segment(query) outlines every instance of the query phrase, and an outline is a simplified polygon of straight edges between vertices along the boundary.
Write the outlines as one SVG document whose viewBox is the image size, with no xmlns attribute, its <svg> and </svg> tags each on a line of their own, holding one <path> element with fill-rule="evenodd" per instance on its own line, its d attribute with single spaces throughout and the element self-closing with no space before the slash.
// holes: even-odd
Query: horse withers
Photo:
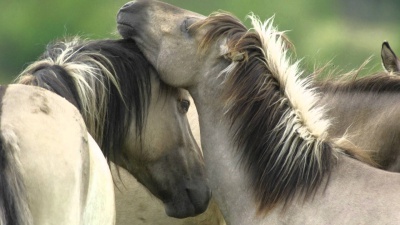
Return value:
<svg viewBox="0 0 400 225">
<path fill-rule="evenodd" d="M 356 151 L 341 148 L 327 138 L 330 121 L 326 119 L 324 107 L 315 107 L 319 99 L 315 89 L 310 86 L 310 78 L 302 78 L 298 62 L 291 63 L 282 32 L 273 27 L 272 19 L 262 22 L 255 16 L 250 16 L 254 29 L 247 29 L 240 20 L 227 13 L 216 13 L 206 17 L 162 2 L 139 0 L 125 4 L 118 13 L 118 30 L 123 37 L 134 39 L 165 82 L 174 86 L 187 88 L 195 101 L 199 114 L 203 152 L 211 188 L 228 224 L 392 224 L 400 221 L 400 197 L 399 193 L 400 175 L 377 169 L 357 160 L 358 156 Z"/>
<path fill-rule="evenodd" d="M 170 216 L 180 218 L 194 216 L 206 210 L 210 196 L 210 190 L 205 176 L 203 158 L 200 150 L 192 135 L 186 115 L 190 105 L 188 92 L 182 89 L 169 87 L 160 81 L 155 71 L 143 56 L 133 41 L 127 40 L 107 40 L 85 41 L 77 37 L 67 41 L 60 41 L 49 45 L 47 49 L 38 60 L 27 67 L 18 78 L 17 82 L 42 87 L 52 91 L 65 98 L 76 106 L 81 113 L 89 130 L 104 153 L 111 161 L 127 170 L 154 195 L 163 202 L 166 213 Z"/>
<path fill-rule="evenodd" d="M 0 224 L 19 225 L 46 224 L 87 224 L 112 225 L 115 221 L 115 212 L 113 182 L 106 160 L 98 146 L 87 131 L 85 124 L 78 110 L 71 104 L 57 95 L 42 88 L 15 84 L 0 87 L 1 98 L 0 121 L 1 148 L 0 153 L 1 162 L 0 179 L 1 184 L 0 199 Z"/>
</svg>

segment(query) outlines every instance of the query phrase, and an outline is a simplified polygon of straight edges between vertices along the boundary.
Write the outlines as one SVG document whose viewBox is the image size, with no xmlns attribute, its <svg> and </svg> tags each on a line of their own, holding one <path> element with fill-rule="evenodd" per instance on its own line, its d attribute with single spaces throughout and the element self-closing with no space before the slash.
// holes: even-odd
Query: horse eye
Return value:
<svg viewBox="0 0 400 225">
<path fill-rule="evenodd" d="M 181 99 L 179 101 L 181 109 L 182 109 L 183 113 L 187 113 L 189 109 L 190 105 L 190 101 L 189 100 Z"/>
</svg>

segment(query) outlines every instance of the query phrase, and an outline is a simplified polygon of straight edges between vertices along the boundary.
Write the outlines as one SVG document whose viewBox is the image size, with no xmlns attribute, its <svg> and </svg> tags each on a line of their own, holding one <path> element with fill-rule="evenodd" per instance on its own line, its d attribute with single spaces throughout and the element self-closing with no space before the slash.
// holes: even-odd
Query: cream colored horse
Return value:
<svg viewBox="0 0 400 225">
<path fill-rule="evenodd" d="M 215 198 L 228 224 L 238 225 L 249 224 L 292 224 L 397 224 L 400 220 L 400 174 L 380 170 L 352 158 L 360 156 L 350 149 L 342 149 L 326 137 L 330 122 L 325 117 L 325 108 L 314 106 L 319 98 L 315 89 L 311 88 L 309 79 L 302 79 L 298 61 L 292 64 L 282 33 L 273 26 L 272 19 L 262 22 L 255 16 L 250 16 L 254 28 L 248 29 L 237 18 L 225 13 L 216 13 L 208 17 L 157 1 L 139 0 L 125 4 L 118 13 L 118 29 L 123 38 L 133 38 L 158 72 L 162 80 L 172 86 L 187 88 L 194 99 L 199 113 L 202 146 L 207 172 Z"/>
<path fill-rule="evenodd" d="M 17 225 L 45 224 L 52 225 L 64 224 L 69 225 L 80 225 L 84 224 L 99 225 L 112 225 L 115 221 L 115 210 L 112 178 L 106 160 L 101 151 L 93 139 L 88 133 L 83 120 L 78 110 L 66 100 L 53 93 L 41 88 L 22 85 L 0 86 L 1 108 L 1 126 L 1 148 L 0 152 L 1 164 L 0 180 L 1 184 L 0 199 L 0 224 Z"/>
</svg>

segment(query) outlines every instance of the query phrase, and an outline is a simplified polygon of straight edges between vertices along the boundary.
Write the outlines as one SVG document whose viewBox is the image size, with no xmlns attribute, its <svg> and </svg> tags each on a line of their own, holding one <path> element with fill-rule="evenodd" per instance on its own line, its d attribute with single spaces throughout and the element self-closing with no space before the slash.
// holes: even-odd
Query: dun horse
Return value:
<svg viewBox="0 0 400 225">
<path fill-rule="evenodd" d="M 19 83 L 39 86 L 52 91 L 65 98 L 77 107 L 83 116 L 89 131 L 100 146 L 105 156 L 115 163 L 128 171 L 153 194 L 163 202 L 166 212 L 169 216 L 181 218 L 196 215 L 206 210 L 210 196 L 210 191 L 206 183 L 203 159 L 199 148 L 191 133 L 186 114 L 189 107 L 189 94 L 182 89 L 170 88 L 160 81 L 151 67 L 141 54 L 133 41 L 125 40 L 107 40 L 83 42 L 76 38 L 69 42 L 59 42 L 49 46 L 47 50 L 38 61 L 29 66 L 18 79 Z"/>
<path fill-rule="evenodd" d="M 6 86 L 0 86 L 1 111 L 0 136 L 0 156 L 1 160 L 0 181 L 1 185 L 0 196 L 0 224 L 5 225 L 62 224 L 79 225 L 83 224 L 104 225 L 112 225 L 115 221 L 115 212 L 113 182 L 106 160 L 96 143 L 86 130 L 85 124 L 78 110 L 71 104 L 57 95 L 41 88 L 15 84 Z"/>
<path fill-rule="evenodd" d="M 399 67 L 398 60 L 395 54 L 391 49 L 388 43 L 384 42 L 382 46 L 382 63 L 387 72 L 382 72 L 359 78 L 357 76 L 357 71 L 341 76 L 335 80 L 330 78 L 315 82 L 316 86 L 323 94 L 318 104 L 328 106 L 327 114 L 331 119 L 332 124 L 328 131 L 330 137 L 335 138 L 340 138 L 345 134 L 347 140 L 353 144 L 359 146 L 371 156 L 380 168 L 391 171 L 400 172 L 400 126 L 396 122 L 400 116 L 400 107 L 397 100 L 400 99 L 400 79 L 398 76 Z"/>
<path fill-rule="evenodd" d="M 252 30 L 247 29 L 239 20 L 228 14 L 217 13 L 207 17 L 160 2 L 139 0 L 125 4 L 118 13 L 118 29 L 123 38 L 133 38 L 146 56 L 155 67 L 164 81 L 172 86 L 188 88 L 197 106 L 200 122 L 202 146 L 211 188 L 228 224 L 393 224 L 400 221 L 400 175 L 380 170 L 352 158 L 357 156 L 355 152 L 339 148 L 326 137 L 330 121 L 324 118 L 324 108 L 315 106 L 319 96 L 309 85 L 310 79 L 301 80 L 298 63 L 291 63 L 281 32 L 274 27 L 271 20 L 262 23 L 254 16 L 250 16 L 253 26 Z"/>
<path fill-rule="evenodd" d="M 120 167 L 119 172 L 121 179 L 115 179 L 116 199 L 116 209 L 117 225 L 129 225 L 133 224 L 138 225 L 145 225 L 149 224 L 154 225 L 224 225 L 225 222 L 221 213 L 213 198 L 211 200 L 208 208 L 206 212 L 198 216 L 184 219 L 176 219 L 165 215 L 162 205 L 141 185 L 136 180 L 133 176 Z M 195 138 L 197 143 L 200 143 L 200 133 L 196 108 L 193 103 L 189 109 L 187 115 L 193 135 Z M 116 170 L 112 166 L 112 173 L 117 174 Z"/>
</svg>

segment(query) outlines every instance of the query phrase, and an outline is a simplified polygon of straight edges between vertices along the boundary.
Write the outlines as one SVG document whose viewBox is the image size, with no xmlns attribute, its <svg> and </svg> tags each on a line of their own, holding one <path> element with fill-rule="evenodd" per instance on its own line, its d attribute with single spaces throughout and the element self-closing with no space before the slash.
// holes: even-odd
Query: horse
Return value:
<svg viewBox="0 0 400 225">
<path fill-rule="evenodd" d="M 218 207 L 213 198 L 211 200 L 208 208 L 206 212 L 195 217 L 183 219 L 175 219 L 171 217 L 167 217 L 163 211 L 162 204 L 155 200 L 153 196 L 128 172 L 122 168 L 117 168 L 111 165 L 111 171 L 114 176 L 120 175 L 120 179 L 115 179 L 116 221 L 116 225 L 129 225 L 127 224 L 143 225 L 147 224 L 158 225 L 170 224 L 177 225 L 196 225 L 200 224 L 205 225 L 224 225 L 225 223 L 224 219 Z M 200 132 L 197 113 L 194 103 L 189 109 L 187 115 L 193 135 L 197 143 L 200 143 Z"/>
<path fill-rule="evenodd" d="M 292 62 L 281 31 L 274 28 L 272 19 L 262 22 L 254 15 L 249 16 L 253 25 L 253 29 L 247 29 L 240 20 L 228 13 L 215 13 L 208 17 L 164 3 L 156 1 L 137 0 L 123 5 L 117 15 L 118 31 L 123 38 L 134 39 L 143 53 L 158 72 L 161 79 L 169 85 L 188 88 L 198 110 L 201 133 L 201 141 L 209 182 L 215 198 L 228 224 L 394 224 L 400 221 L 400 194 L 400 174 L 380 170 L 360 161 L 358 153 L 349 148 L 344 148 L 327 138 L 327 131 L 330 123 L 324 114 L 325 108 L 316 106 L 320 94 L 310 85 L 310 78 L 302 78 L 298 61 Z"/>
<path fill-rule="evenodd" d="M 0 157 L 1 161 L 0 180 L 1 185 L 0 196 L 0 224 L 19 225 L 46 224 L 84 224 L 111 225 L 115 223 L 115 213 L 113 180 L 105 158 L 99 147 L 88 132 L 82 117 L 77 109 L 63 98 L 42 88 L 18 84 L 0 85 L 0 122 Z"/>
<path fill-rule="evenodd" d="M 352 71 L 346 74 L 337 76 L 333 79 L 329 77 L 321 80 L 317 79 L 313 82 L 315 86 L 322 94 L 317 104 L 329 106 L 326 113 L 331 118 L 332 124 L 328 130 L 330 138 L 340 138 L 345 134 L 347 141 L 351 144 L 358 146 L 369 154 L 376 163 L 375 165 L 382 169 L 395 172 L 400 172 L 400 126 L 394 122 L 400 116 L 397 102 L 400 97 L 400 86 L 398 58 L 391 48 L 388 42 L 383 42 L 381 51 L 382 63 L 385 71 L 380 72 L 362 77 L 358 77 L 358 70 Z"/>
<path fill-rule="evenodd" d="M 203 159 L 200 150 L 193 137 L 186 116 L 190 104 L 188 92 L 182 89 L 172 88 L 161 82 L 150 65 L 142 55 L 133 41 L 127 40 L 103 40 L 85 41 L 76 37 L 66 41 L 60 41 L 49 45 L 46 50 L 38 60 L 27 67 L 16 80 L 17 83 L 42 87 L 56 93 L 71 102 L 81 112 L 89 132 L 93 137 L 109 160 L 128 171 L 155 196 L 162 201 L 167 215 L 172 217 L 179 218 L 194 216 L 205 211 L 208 205 L 210 194 L 205 175 Z"/>
</svg>

